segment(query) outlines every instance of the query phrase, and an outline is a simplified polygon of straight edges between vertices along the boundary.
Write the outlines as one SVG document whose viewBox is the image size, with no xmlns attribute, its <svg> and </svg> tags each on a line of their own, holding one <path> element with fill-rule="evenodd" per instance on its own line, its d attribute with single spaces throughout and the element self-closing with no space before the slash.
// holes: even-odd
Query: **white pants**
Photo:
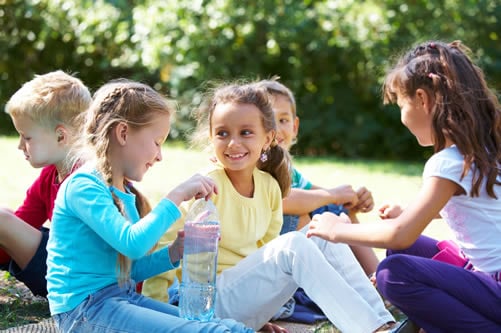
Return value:
<svg viewBox="0 0 501 333">
<path fill-rule="evenodd" d="M 367 333 L 372 332 L 385 323 L 395 320 L 386 309 L 380 296 L 363 271 L 348 245 L 328 242 L 316 237 L 308 239 L 303 232 L 289 232 L 278 237 L 241 261 L 234 267 L 224 270 L 217 278 L 216 315 L 221 318 L 233 318 L 258 331 L 269 320 L 294 293 L 298 287 L 303 288 L 308 296 L 320 307 L 330 321 L 344 333 Z"/>
</svg>

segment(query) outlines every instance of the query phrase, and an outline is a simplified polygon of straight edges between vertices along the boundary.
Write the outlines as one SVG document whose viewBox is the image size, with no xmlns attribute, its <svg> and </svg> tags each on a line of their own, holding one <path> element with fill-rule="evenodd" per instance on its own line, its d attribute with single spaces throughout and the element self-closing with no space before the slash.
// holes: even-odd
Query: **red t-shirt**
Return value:
<svg viewBox="0 0 501 333">
<path fill-rule="evenodd" d="M 39 176 L 27 191 L 26 197 L 22 205 L 15 211 L 15 215 L 35 228 L 40 229 L 43 224 L 48 220 L 51 220 L 56 196 L 60 186 L 57 169 L 54 165 L 50 165 L 43 168 Z M 0 249 L 0 263 L 7 263 L 10 259 L 6 252 Z"/>
</svg>

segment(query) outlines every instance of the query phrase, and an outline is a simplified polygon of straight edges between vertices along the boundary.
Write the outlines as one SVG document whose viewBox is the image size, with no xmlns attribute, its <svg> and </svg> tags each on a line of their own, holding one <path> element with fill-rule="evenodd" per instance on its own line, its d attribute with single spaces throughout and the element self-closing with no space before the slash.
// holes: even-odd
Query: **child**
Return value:
<svg viewBox="0 0 501 333">
<path fill-rule="evenodd" d="M 375 205 L 370 191 L 363 187 L 355 191 L 349 184 L 327 189 L 311 183 L 293 166 L 291 192 L 283 199 L 284 221 L 280 234 L 290 231 L 301 229 L 310 222 L 310 215 L 330 211 L 338 215 L 342 212 L 349 213 L 353 223 L 360 223 L 355 215 L 359 212 L 370 212 Z M 296 143 L 299 129 L 299 119 L 296 114 L 296 104 L 294 96 L 289 88 L 277 81 L 279 77 L 274 77 L 269 80 L 263 80 L 259 82 L 272 96 L 272 100 L 277 130 L 276 140 L 280 146 L 288 151 Z M 373 250 L 367 247 L 352 246 L 351 248 L 367 275 L 373 274 L 376 270 L 379 261 Z"/>
<path fill-rule="evenodd" d="M 74 139 L 78 132 L 76 118 L 90 105 L 91 97 L 89 90 L 80 80 L 61 71 L 56 71 L 42 75 L 38 75 L 32 80 L 24 84 L 7 102 L 5 111 L 9 114 L 20 137 L 18 148 L 22 150 L 27 161 L 35 168 L 43 168 L 39 176 L 28 190 L 23 203 L 14 213 L 7 208 L 0 208 L 0 269 L 9 271 L 11 275 L 26 285 L 34 295 L 46 296 L 47 292 L 45 275 L 47 271 L 46 260 L 47 254 L 46 247 L 49 229 L 42 225 L 51 219 L 55 197 L 61 183 L 71 171 L 67 160 L 68 152 Z"/>
<path fill-rule="evenodd" d="M 421 146 L 434 146 L 435 153 L 426 163 L 423 174 L 423 186 L 416 200 L 399 214 L 398 209 L 382 213 L 387 218 L 377 226 L 345 224 L 345 218 L 326 213 L 313 217 L 307 236 L 318 236 L 331 241 L 393 249 L 407 249 L 404 254 L 395 251 L 381 262 L 377 271 L 377 286 L 387 299 L 427 332 L 501 332 L 501 200 L 501 107 L 496 97 L 488 88 L 482 72 L 469 58 L 469 50 L 458 41 L 448 44 L 437 41 L 421 43 L 405 55 L 388 74 L 383 87 L 385 102 L 399 103 L 402 123 L 414 134 Z M 455 252 L 453 243 L 441 252 L 441 243 L 427 238 L 418 238 L 427 225 L 439 213 L 453 231 L 460 250 Z"/>
<path fill-rule="evenodd" d="M 209 198 L 216 189 L 213 181 L 206 177 L 195 175 L 174 189 L 152 210 L 143 195 L 137 191 L 131 181 L 141 181 L 147 170 L 162 159 L 161 148 L 169 132 L 172 109 L 164 98 L 148 86 L 130 81 L 119 81 L 106 84 L 98 90 L 87 113 L 81 143 L 75 146 L 73 160 L 86 162 L 63 183 L 56 199 L 51 232 L 48 240 L 47 277 L 49 308 L 59 330 L 63 332 L 203 332 L 253 332 L 240 324 L 230 320 L 203 323 L 179 318 L 177 308 L 145 297 L 135 292 L 135 282 L 178 266 L 182 255 L 183 233 L 179 231 L 177 240 L 169 247 L 151 254 L 147 254 L 160 237 L 180 215 L 177 205 L 192 198 Z"/>
<path fill-rule="evenodd" d="M 215 311 L 220 318 L 234 318 L 257 330 L 264 326 L 284 303 L 290 298 L 298 287 L 302 287 L 337 327 L 346 332 L 374 332 L 394 320 L 356 261 L 348 246 L 326 242 L 318 238 L 309 240 L 301 232 L 291 232 L 278 237 L 282 223 L 282 195 L 287 193 L 290 186 L 289 154 L 274 141 L 276 130 L 272 106 L 267 92 L 255 83 L 236 85 L 226 85 L 215 90 L 206 110 L 199 115 L 199 133 L 212 142 L 217 162 L 206 175 L 214 179 L 219 191 L 213 198 L 220 218 L 221 232 L 218 260 L 217 294 Z M 146 282 L 143 291 L 163 295 L 167 288 L 166 277 L 162 276 Z M 357 320 L 352 319 L 353 313 L 357 313 Z M 173 239 L 173 233 L 165 238 Z"/>
</svg>

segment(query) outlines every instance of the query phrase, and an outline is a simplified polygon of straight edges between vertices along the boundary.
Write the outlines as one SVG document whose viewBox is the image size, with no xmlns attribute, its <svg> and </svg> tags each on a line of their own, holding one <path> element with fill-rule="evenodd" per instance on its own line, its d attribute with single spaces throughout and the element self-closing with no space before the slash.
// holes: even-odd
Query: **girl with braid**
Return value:
<svg viewBox="0 0 501 333">
<path fill-rule="evenodd" d="M 333 242 L 388 248 L 388 256 L 379 264 L 376 276 L 378 288 L 385 298 L 400 309 L 425 332 L 501 332 L 501 107 L 495 94 L 488 88 L 482 71 L 470 59 L 468 49 L 458 41 L 447 43 L 432 41 L 419 45 L 405 55 L 387 75 L 383 89 L 385 102 L 397 103 L 401 110 L 401 120 L 422 146 L 433 146 L 435 153 L 427 162 L 424 168 L 422 188 L 415 201 L 403 210 L 395 206 L 381 208 L 380 213 L 384 221 L 378 224 L 357 225 L 346 223 L 347 217 L 326 213 L 314 217 L 309 227 L 308 236 L 317 236 Z M 445 220 L 455 235 L 455 242 L 436 240 L 420 235 L 426 227 L 438 214 Z"/>
<path fill-rule="evenodd" d="M 179 318 L 177 307 L 150 299 L 135 292 L 135 282 L 177 267 L 182 255 L 184 234 L 180 230 L 176 239 L 170 246 L 155 252 L 151 252 L 158 240 L 180 216 L 178 206 L 181 202 L 195 198 L 208 198 L 218 191 L 210 178 L 199 175 L 195 175 L 172 190 L 152 210 L 143 195 L 137 191 L 131 182 L 139 182 L 150 167 L 162 160 L 161 148 L 169 133 L 172 108 L 167 100 L 150 87 L 143 84 L 127 81 L 114 81 L 105 85 L 97 91 L 85 118 L 82 140 L 72 153 L 74 160 L 85 162 L 61 186 L 55 202 L 51 231 L 48 243 L 47 280 L 49 306 L 59 331 L 67 332 L 253 332 L 248 327 L 229 319 L 203 323 Z"/>
</svg>

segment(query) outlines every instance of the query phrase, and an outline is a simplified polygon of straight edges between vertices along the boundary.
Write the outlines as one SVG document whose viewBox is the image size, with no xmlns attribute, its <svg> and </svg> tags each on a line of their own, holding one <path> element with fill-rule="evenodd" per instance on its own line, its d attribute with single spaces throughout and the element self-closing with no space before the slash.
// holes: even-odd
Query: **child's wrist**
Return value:
<svg viewBox="0 0 501 333">
<path fill-rule="evenodd" d="M 171 201 L 177 206 L 178 206 L 183 202 L 183 198 L 182 195 L 181 195 L 175 191 L 171 191 L 164 197 L 167 199 Z"/>
<path fill-rule="evenodd" d="M 171 245 L 173 244 L 169 245 L 169 256 L 172 264 L 176 264 L 175 263 L 180 261 L 181 260 L 181 256 L 178 249 L 175 249 L 177 248 Z"/>
</svg>

